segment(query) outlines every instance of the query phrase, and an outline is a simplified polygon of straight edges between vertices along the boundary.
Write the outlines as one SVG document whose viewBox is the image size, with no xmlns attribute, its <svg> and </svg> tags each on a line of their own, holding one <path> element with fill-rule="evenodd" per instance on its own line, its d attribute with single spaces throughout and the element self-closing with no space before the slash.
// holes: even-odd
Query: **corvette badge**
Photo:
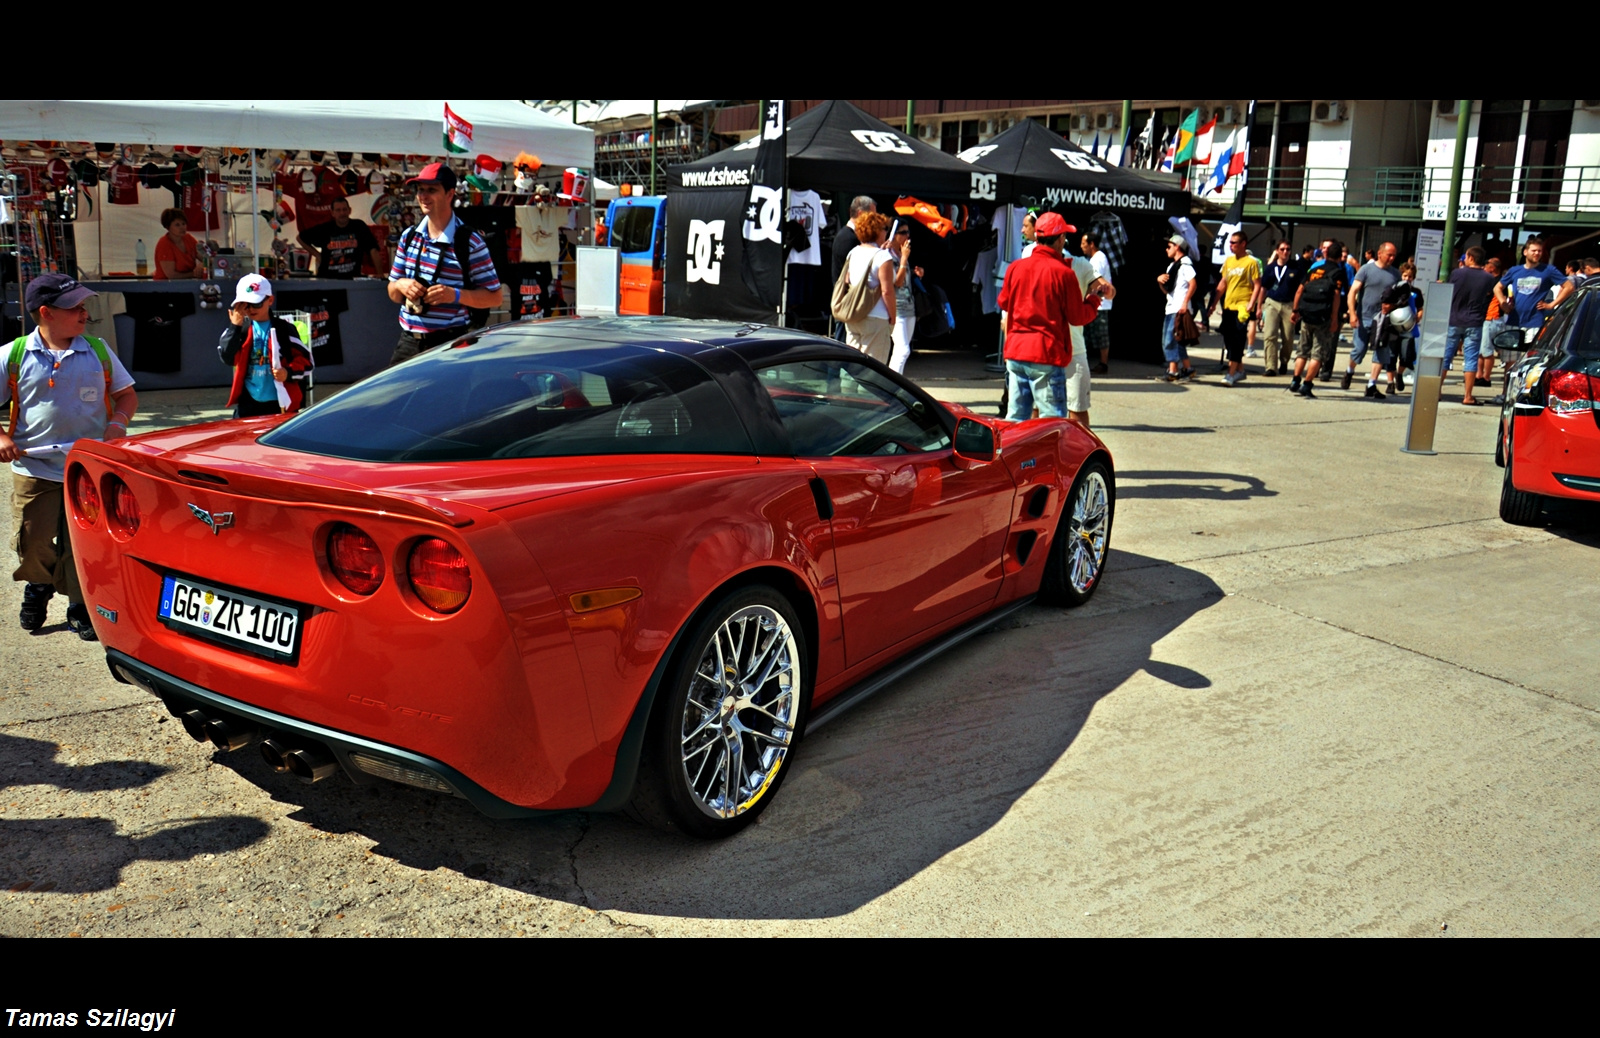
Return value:
<svg viewBox="0 0 1600 1038">
<path fill-rule="evenodd" d="M 188 506 L 191 512 L 202 522 L 211 528 L 214 535 L 220 535 L 221 530 L 233 525 L 234 513 L 230 512 L 218 512 L 214 514 L 203 509 L 190 502 Z"/>
</svg>

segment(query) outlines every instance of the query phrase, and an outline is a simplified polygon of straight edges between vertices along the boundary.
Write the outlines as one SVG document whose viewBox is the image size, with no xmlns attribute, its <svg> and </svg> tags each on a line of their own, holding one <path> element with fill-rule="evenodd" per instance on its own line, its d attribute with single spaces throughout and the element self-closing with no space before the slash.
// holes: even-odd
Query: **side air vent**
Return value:
<svg viewBox="0 0 1600 1038">
<path fill-rule="evenodd" d="M 1026 511 L 1029 516 L 1036 519 L 1041 518 L 1044 514 L 1049 502 L 1049 488 L 1040 486 L 1030 495 Z"/>
<path fill-rule="evenodd" d="M 1019 534 L 1015 551 L 1015 555 L 1019 566 L 1025 566 L 1036 542 L 1038 535 L 1036 531 L 1025 531 Z"/>
</svg>

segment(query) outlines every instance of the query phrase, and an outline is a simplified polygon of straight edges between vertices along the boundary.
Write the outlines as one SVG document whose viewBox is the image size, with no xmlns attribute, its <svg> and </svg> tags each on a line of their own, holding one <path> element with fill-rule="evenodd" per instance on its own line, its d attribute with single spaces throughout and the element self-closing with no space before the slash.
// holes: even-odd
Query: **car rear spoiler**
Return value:
<svg viewBox="0 0 1600 1038">
<path fill-rule="evenodd" d="M 307 503 L 397 514 L 445 524 L 459 529 L 473 524 L 475 519 L 443 500 L 426 495 L 389 491 L 374 491 L 304 473 L 287 474 L 261 466 L 193 454 L 178 460 L 170 455 L 148 453 L 96 440 L 82 439 L 73 446 L 71 454 L 89 455 L 113 464 L 126 464 L 135 457 L 142 471 L 180 484 L 217 489 L 224 488 L 230 493 L 271 501 Z"/>
</svg>

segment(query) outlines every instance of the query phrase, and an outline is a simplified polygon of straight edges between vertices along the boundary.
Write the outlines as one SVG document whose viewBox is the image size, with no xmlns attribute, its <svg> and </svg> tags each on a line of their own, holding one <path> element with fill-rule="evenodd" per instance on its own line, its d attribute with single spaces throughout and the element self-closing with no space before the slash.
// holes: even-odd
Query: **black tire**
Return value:
<svg viewBox="0 0 1600 1038">
<path fill-rule="evenodd" d="M 787 600 L 768 586 L 738 588 L 698 614 L 661 689 L 661 698 L 651 720 L 629 813 L 640 822 L 702 838 L 721 838 L 733 835 L 755 820 L 774 798 L 792 762 L 809 706 L 812 679 L 803 630 Z M 760 682 L 750 689 L 745 681 L 759 677 Z"/>
<path fill-rule="evenodd" d="M 1522 526 L 1541 526 L 1544 501 L 1541 495 L 1518 490 L 1513 484 L 1513 471 L 1511 441 L 1512 429 L 1508 426 L 1503 450 L 1504 470 L 1499 512 L 1501 519 L 1510 524 Z"/>
<path fill-rule="evenodd" d="M 1091 598 L 1101 582 L 1109 559 L 1109 545 L 1114 517 L 1115 490 L 1113 477 L 1104 461 L 1093 458 L 1082 467 L 1073 483 L 1063 507 L 1047 560 L 1039 597 L 1047 604 L 1068 607 L 1081 606 Z"/>
</svg>

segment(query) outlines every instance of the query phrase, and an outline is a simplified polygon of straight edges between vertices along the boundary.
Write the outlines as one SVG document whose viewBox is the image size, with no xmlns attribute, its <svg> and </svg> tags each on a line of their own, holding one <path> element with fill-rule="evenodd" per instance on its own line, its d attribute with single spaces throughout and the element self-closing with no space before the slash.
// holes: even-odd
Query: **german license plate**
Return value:
<svg viewBox="0 0 1600 1038">
<path fill-rule="evenodd" d="M 297 654 L 300 631 L 300 610 L 294 606 L 231 590 L 224 590 L 183 577 L 169 575 L 164 577 L 159 608 L 159 617 L 171 627 L 276 658 L 293 658 Z"/>
</svg>

